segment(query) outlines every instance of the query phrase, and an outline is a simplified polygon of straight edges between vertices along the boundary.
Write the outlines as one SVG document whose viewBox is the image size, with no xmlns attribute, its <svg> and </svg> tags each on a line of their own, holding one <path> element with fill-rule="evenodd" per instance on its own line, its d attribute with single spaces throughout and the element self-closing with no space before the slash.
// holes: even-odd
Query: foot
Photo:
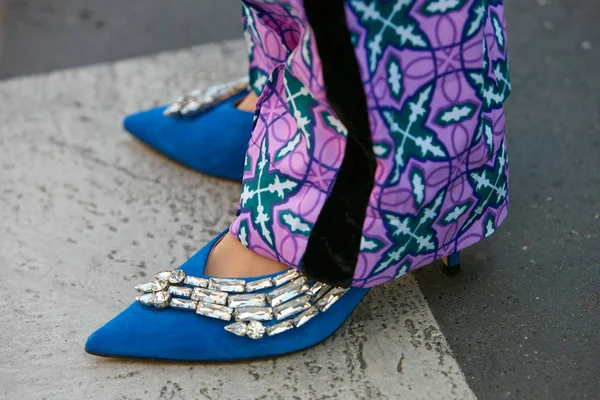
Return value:
<svg viewBox="0 0 600 400">
<path fill-rule="evenodd" d="M 226 278 L 247 277 L 252 277 L 271 274 L 283 271 L 290 268 L 283 264 L 268 258 L 262 256 L 248 249 L 228 232 L 218 243 L 213 249 L 206 264 L 205 274 L 209 276 Z"/>
<path fill-rule="evenodd" d="M 236 108 L 242 111 L 249 112 L 253 113 L 255 110 L 258 97 L 252 90 L 251 92 L 249 92 L 247 96 L 242 99 L 236 106 Z"/>
<path fill-rule="evenodd" d="M 220 102 L 194 116 L 179 117 L 163 115 L 168 106 L 159 107 L 129 115 L 124 121 L 124 128 L 135 137 L 150 147 L 177 162 L 200 172 L 232 180 L 242 180 L 244 159 L 251 132 L 257 97 L 254 93 L 245 91 Z"/>
<path fill-rule="evenodd" d="M 198 361 L 244 360 L 279 355 L 306 349 L 326 339 L 338 329 L 369 290 L 354 288 L 344 290 L 313 282 L 293 270 L 255 277 L 246 277 L 257 272 L 256 260 L 234 245 L 235 238 L 220 235 L 174 272 L 166 272 L 164 279 L 140 286 L 137 290 L 150 292 L 141 295 L 140 299 L 89 337 L 86 346 L 86 352 L 103 356 Z M 246 267 L 240 279 L 222 279 L 207 277 L 206 270 L 209 257 L 217 275 L 232 274 L 221 262 L 240 260 Z M 276 263 L 267 268 L 280 269 L 281 265 Z M 227 251 L 233 252 L 236 256 L 228 258 Z M 215 245 L 222 238 L 218 251 Z"/>
</svg>

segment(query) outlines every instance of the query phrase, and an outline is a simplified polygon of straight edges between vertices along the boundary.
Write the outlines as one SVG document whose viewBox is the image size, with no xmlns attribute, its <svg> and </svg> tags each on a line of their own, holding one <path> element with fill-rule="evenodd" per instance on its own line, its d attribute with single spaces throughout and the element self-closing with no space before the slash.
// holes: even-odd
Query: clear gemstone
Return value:
<svg viewBox="0 0 600 400">
<path fill-rule="evenodd" d="M 204 278 L 190 276 L 186 276 L 184 280 L 184 283 L 188 285 L 197 287 L 206 288 L 208 285 L 208 279 Z"/>
<path fill-rule="evenodd" d="M 206 91 L 204 96 L 206 100 L 207 99 L 212 98 L 212 102 L 213 101 L 228 93 L 227 92 L 228 88 L 229 88 L 228 83 L 217 85 L 216 85 L 210 88 Z"/>
<path fill-rule="evenodd" d="M 246 283 L 245 290 L 247 292 L 251 292 L 263 289 L 272 287 L 273 283 L 271 278 L 264 278 L 259 280 L 248 282 Z"/>
<path fill-rule="evenodd" d="M 166 281 L 157 280 L 159 281 L 150 282 L 142 284 L 135 286 L 135 289 L 140 292 L 147 293 L 156 292 L 161 291 L 167 288 L 168 284 Z"/>
<path fill-rule="evenodd" d="M 169 302 L 171 297 L 170 293 L 169 293 L 165 291 L 161 291 L 156 293 L 155 294 L 153 302 L 154 307 L 159 308 L 164 308 L 169 306 Z"/>
<path fill-rule="evenodd" d="M 318 309 L 314 306 L 311 307 L 300 314 L 293 319 L 293 322 L 296 327 L 299 327 L 303 325 L 318 314 Z"/>
<path fill-rule="evenodd" d="M 213 318 L 227 321 L 231 320 L 233 310 L 231 308 L 214 304 L 199 302 L 196 311 L 197 314 Z"/>
<path fill-rule="evenodd" d="M 297 270 L 293 269 L 291 269 L 287 271 L 272 278 L 272 281 L 275 286 L 279 286 L 291 281 L 295 279 L 300 276 L 300 274 Z"/>
<path fill-rule="evenodd" d="M 235 309 L 235 314 L 234 314 L 237 321 L 242 321 L 259 320 L 264 321 L 273 320 L 273 315 L 271 307 L 242 307 Z"/>
<path fill-rule="evenodd" d="M 163 115 L 167 117 L 175 115 L 179 113 L 181 109 L 181 103 L 177 102 L 175 102 L 169 106 L 164 110 Z"/>
<path fill-rule="evenodd" d="M 209 289 L 222 291 L 227 292 L 243 293 L 245 289 L 245 284 L 246 284 L 244 280 L 237 279 L 223 278 L 210 278 L 208 286 Z"/>
<path fill-rule="evenodd" d="M 147 293 L 136 298 L 136 300 L 140 302 L 142 305 L 147 306 L 154 306 L 154 302 L 155 294 L 153 293 Z"/>
<path fill-rule="evenodd" d="M 193 290 L 192 288 L 186 287 L 174 286 L 170 286 L 168 290 L 169 290 L 169 294 L 170 293 L 174 296 L 186 298 L 190 298 L 192 296 Z"/>
<path fill-rule="evenodd" d="M 199 288 L 194 288 L 191 296 L 192 300 L 196 300 L 201 301 L 207 303 L 213 303 L 221 305 L 226 305 L 227 301 L 228 294 L 227 293 L 209 289 Z"/>
<path fill-rule="evenodd" d="M 172 271 L 168 270 L 170 271 L 163 271 L 159 272 L 154 275 L 156 279 L 164 281 L 168 281 L 168 279 L 170 276 L 172 272 Z"/>
<path fill-rule="evenodd" d="M 325 283 L 316 281 L 312 286 L 311 286 L 307 294 L 309 294 L 311 297 L 318 293 L 322 288 L 326 286 L 331 286 Z"/>
<path fill-rule="evenodd" d="M 317 305 L 318 309 L 322 312 L 326 311 L 340 298 L 346 293 L 348 289 L 340 288 L 333 288 L 325 295 L 318 301 Z"/>
<path fill-rule="evenodd" d="M 208 93 L 208 92 L 202 96 L 202 104 L 206 107 L 212 106 L 215 101 L 217 100 L 216 91 L 213 91 L 213 93 Z"/>
<path fill-rule="evenodd" d="M 172 270 L 168 278 L 168 282 L 172 284 L 179 284 L 183 282 L 186 276 L 186 273 L 182 270 L 174 270 L 173 272 Z"/>
<path fill-rule="evenodd" d="M 195 113 L 199 111 L 201 105 L 198 101 L 194 100 L 191 100 L 182 107 L 180 113 L 185 116 L 186 115 L 190 115 Z"/>
<path fill-rule="evenodd" d="M 328 284 L 322 283 L 321 282 L 321 286 L 317 289 L 319 290 L 310 290 L 308 291 L 313 291 L 314 293 L 311 300 L 316 303 L 320 298 L 332 288 L 332 286 Z M 317 285 L 318 283 L 314 285 L 313 286 L 313 287 Z"/>
<path fill-rule="evenodd" d="M 264 326 L 261 322 L 257 321 L 250 321 L 247 326 L 246 329 L 246 335 L 250 338 L 255 339 L 259 339 L 263 337 L 265 332 L 265 328 Z"/>
<path fill-rule="evenodd" d="M 203 92 L 202 90 L 198 89 L 196 90 L 195 90 L 190 93 L 190 97 L 195 98 L 201 97 Z"/>
<path fill-rule="evenodd" d="M 220 85 L 215 85 L 210 87 L 206 89 L 203 95 L 205 99 L 214 97 L 219 95 L 223 93 L 223 87 L 227 84 L 222 84 Z"/>
<path fill-rule="evenodd" d="M 266 331 L 269 336 L 272 336 L 286 331 L 293 328 L 294 326 L 293 321 L 291 320 L 286 320 L 288 321 L 283 321 L 273 325 L 269 326 L 266 327 Z"/>
<path fill-rule="evenodd" d="M 326 284 L 322 282 L 315 282 L 309 289 L 307 293 L 308 295 L 313 296 Z"/>
<path fill-rule="evenodd" d="M 230 295 L 228 299 L 228 306 L 234 308 L 242 307 L 255 306 L 262 307 L 266 305 L 266 298 L 265 294 L 261 293 L 251 293 L 249 294 L 242 294 Z"/>
<path fill-rule="evenodd" d="M 170 306 L 173 308 L 188 310 L 194 310 L 197 308 L 198 302 L 193 300 L 176 298 L 171 298 L 170 302 Z"/>
<path fill-rule="evenodd" d="M 246 334 L 246 322 L 235 322 L 224 327 L 225 330 L 239 336 L 245 336 Z"/>
<path fill-rule="evenodd" d="M 144 293 L 149 293 L 154 292 L 155 287 L 154 282 L 147 282 L 149 283 L 140 284 L 135 286 L 135 290 Z"/>
<path fill-rule="evenodd" d="M 268 293 L 267 296 L 269 302 L 271 306 L 277 306 L 307 291 L 308 287 L 306 284 L 306 278 L 302 276 L 285 285 L 275 289 Z"/>
<path fill-rule="evenodd" d="M 273 312 L 276 319 L 279 320 L 286 318 L 299 313 L 307 309 L 311 306 L 309 302 L 311 296 L 307 295 L 299 297 L 282 304 L 274 308 Z"/>
</svg>

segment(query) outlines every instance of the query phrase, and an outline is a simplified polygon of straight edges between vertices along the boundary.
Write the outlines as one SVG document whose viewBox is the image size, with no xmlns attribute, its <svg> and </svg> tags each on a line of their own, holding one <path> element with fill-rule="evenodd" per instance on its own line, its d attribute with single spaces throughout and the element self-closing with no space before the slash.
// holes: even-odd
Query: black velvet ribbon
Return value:
<svg viewBox="0 0 600 400">
<path fill-rule="evenodd" d="M 338 286 L 346 287 L 350 286 L 358 260 L 362 235 L 362 230 L 370 195 L 375 182 L 376 161 L 369 124 L 366 98 L 358 64 L 345 16 L 344 0 L 304 0 L 305 11 L 314 35 L 322 67 L 327 100 L 336 114 L 348 131 L 345 153 L 333 187 L 321 211 L 309 237 L 308 244 L 300 265 L 301 271 L 312 278 Z"/>
</svg>

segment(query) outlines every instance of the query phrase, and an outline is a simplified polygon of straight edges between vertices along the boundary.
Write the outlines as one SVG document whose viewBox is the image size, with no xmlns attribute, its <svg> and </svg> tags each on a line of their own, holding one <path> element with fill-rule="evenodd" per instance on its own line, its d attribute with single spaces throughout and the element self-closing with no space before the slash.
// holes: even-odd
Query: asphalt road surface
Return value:
<svg viewBox="0 0 600 400">
<path fill-rule="evenodd" d="M 419 284 L 475 394 L 482 399 L 545 399 L 598 398 L 600 391 L 600 66 L 600 3 L 596 0 L 506 0 L 513 94 L 507 106 L 509 151 L 511 175 L 511 204 L 508 222 L 491 238 L 463 252 L 462 275 L 449 279 L 436 268 L 424 268 L 416 273 Z M 239 3 L 233 1 L 181 0 L 169 2 L 159 0 L 11 0 L 6 2 L 4 16 L 4 49 L 0 62 L 0 78 L 7 78 L 149 54 L 241 36 Z"/>
<path fill-rule="evenodd" d="M 121 59 L 222 40 L 241 37 L 241 5 L 235 0 L 178 0 L 174 1 L 152 0 L 5 0 L 4 34 L 5 38 L 4 49 L 0 64 L 0 79 L 5 78 Z"/>
</svg>

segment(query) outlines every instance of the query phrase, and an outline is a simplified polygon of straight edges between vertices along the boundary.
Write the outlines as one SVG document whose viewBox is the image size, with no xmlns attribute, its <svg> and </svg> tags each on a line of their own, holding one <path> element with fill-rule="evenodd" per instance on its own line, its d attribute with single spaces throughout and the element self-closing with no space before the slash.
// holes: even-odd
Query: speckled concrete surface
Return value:
<svg viewBox="0 0 600 400">
<path fill-rule="evenodd" d="M 120 131 L 122 114 L 158 103 L 158 99 L 175 98 L 181 90 L 243 75 L 245 66 L 243 43 L 235 41 L 220 45 L 208 45 L 179 52 L 0 82 L 0 169 L 0 282 L 2 289 L 0 343 L 0 399 L 225 399 L 244 398 L 255 399 L 357 398 L 465 399 L 474 398 L 412 276 L 373 290 L 335 336 L 313 349 L 278 359 L 236 364 L 186 364 L 100 359 L 82 352 L 86 336 L 128 304 L 134 296 L 133 285 L 161 268 L 178 265 L 227 224 L 234 215 L 239 185 L 196 174 L 150 152 Z"/>
</svg>

